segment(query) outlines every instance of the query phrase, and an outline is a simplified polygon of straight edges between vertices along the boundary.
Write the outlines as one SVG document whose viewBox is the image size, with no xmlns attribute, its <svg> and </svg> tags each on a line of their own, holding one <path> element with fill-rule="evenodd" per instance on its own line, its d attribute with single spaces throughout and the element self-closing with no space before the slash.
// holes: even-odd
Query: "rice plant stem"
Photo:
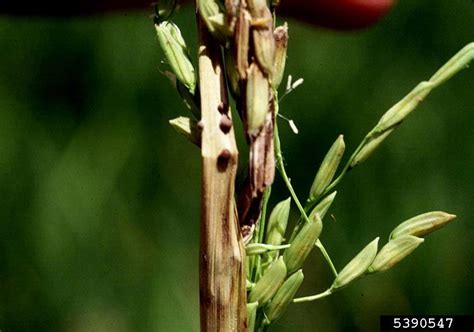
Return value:
<svg viewBox="0 0 474 332">
<path fill-rule="evenodd" d="M 296 303 L 308 302 L 318 300 L 331 295 L 333 294 L 333 290 L 330 288 L 325 291 L 321 293 L 315 295 L 297 298 L 294 299 L 293 302 Z"/>
<path fill-rule="evenodd" d="M 292 186 L 291 181 L 288 176 L 285 168 L 282 154 L 281 149 L 280 140 L 278 134 L 277 124 L 275 123 L 274 133 L 275 145 L 275 152 L 277 164 L 277 167 L 283 180 L 285 183 L 297 207 L 300 212 L 302 217 L 304 218 L 306 222 L 310 222 L 310 221 L 306 214 L 304 209 L 299 200 Z"/>
<path fill-rule="evenodd" d="M 262 207 L 261 214 L 258 227 L 259 229 L 258 243 L 263 243 L 263 239 L 265 234 L 266 228 L 265 230 L 266 220 L 266 215 L 268 203 L 270 197 L 271 191 L 271 186 L 269 186 L 265 191 L 264 193 Z"/>
<path fill-rule="evenodd" d="M 233 130 L 226 134 L 220 128 L 221 115 L 217 109 L 221 103 L 228 104 L 227 95 L 227 87 L 224 80 L 224 70 L 220 46 L 212 39 L 198 13 L 197 17 L 198 23 L 199 47 L 198 56 L 202 120 L 203 124 L 201 146 L 202 168 L 201 220 L 199 260 L 200 284 L 200 302 L 201 332 L 226 331 L 245 331 L 246 319 L 246 293 L 244 260 L 245 252 L 235 207 L 235 178 L 237 170 L 238 153 Z"/>
<path fill-rule="evenodd" d="M 254 236 L 254 243 L 263 243 L 264 233 L 265 235 L 266 213 L 269 199 L 271 192 L 271 187 L 268 187 L 265 191 L 263 198 L 262 209 L 260 217 L 256 227 L 256 236 Z M 252 282 L 257 282 L 261 274 L 261 263 L 262 259 L 260 255 L 256 255 L 253 257 L 249 257 L 251 271 L 250 276 Z"/>
<path fill-rule="evenodd" d="M 334 276 L 337 277 L 338 275 L 338 273 L 327 251 L 321 241 L 318 239 L 315 244 L 318 248 L 327 262 Z"/>
</svg>

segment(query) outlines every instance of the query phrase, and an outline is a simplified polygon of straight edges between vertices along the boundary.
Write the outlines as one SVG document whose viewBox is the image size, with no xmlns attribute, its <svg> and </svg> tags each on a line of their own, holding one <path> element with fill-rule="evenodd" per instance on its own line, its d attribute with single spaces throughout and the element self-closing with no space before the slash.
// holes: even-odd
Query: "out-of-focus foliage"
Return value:
<svg viewBox="0 0 474 332">
<path fill-rule="evenodd" d="M 76 19 L 0 18 L 0 330 L 11 331 L 198 331 L 198 283 L 197 276 L 200 164 L 198 149 L 173 132 L 167 121 L 187 112 L 161 70 L 165 71 L 152 24 L 145 13 Z M 398 222 L 428 210 L 444 210 L 458 215 L 457 221 L 433 236 L 412 256 L 389 273 L 370 277 L 321 302 L 293 305 L 275 326 L 274 331 L 313 331 L 317 326 L 323 331 L 376 331 L 380 314 L 473 313 L 474 221 L 472 170 L 474 166 L 474 73 L 469 69 L 432 94 L 367 163 L 350 173 L 338 190 L 338 196 L 329 213 L 321 239 L 341 269 L 364 244 L 381 234 L 381 245 Z M 306 83 L 281 103 L 281 113 L 296 121 L 301 133 L 295 136 L 282 121 L 280 128 L 287 167 L 298 193 L 304 196 L 308 191 L 320 161 L 335 138 L 343 132 L 348 151 L 352 150 L 388 107 L 405 95 L 418 82 L 428 78 L 441 64 L 473 38 L 474 6 L 469 0 L 401 1 L 389 17 L 373 29 L 357 33 L 341 34 L 289 22 L 290 40 L 287 73 L 304 77 Z M 320 292 L 331 284 L 331 273 L 316 250 L 305 267 L 305 281 L 298 295 Z M 189 44 L 195 38 L 192 9 L 186 8 L 175 17 Z M 288 196 L 281 182 L 274 184 L 274 203 Z"/>
</svg>

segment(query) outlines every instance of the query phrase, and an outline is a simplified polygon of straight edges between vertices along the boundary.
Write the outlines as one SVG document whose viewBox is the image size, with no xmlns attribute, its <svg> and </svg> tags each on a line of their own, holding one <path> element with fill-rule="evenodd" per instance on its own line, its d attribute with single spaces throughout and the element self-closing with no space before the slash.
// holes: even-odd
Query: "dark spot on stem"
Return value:
<svg viewBox="0 0 474 332">
<path fill-rule="evenodd" d="M 218 106 L 218 109 L 219 113 L 223 114 L 227 114 L 229 110 L 229 106 L 223 102 L 220 102 Z"/>
<path fill-rule="evenodd" d="M 228 115 L 226 114 L 222 114 L 219 127 L 224 134 L 226 134 L 231 130 L 232 126 L 232 121 Z"/>
<path fill-rule="evenodd" d="M 231 152 L 227 149 L 223 149 L 219 155 L 217 159 L 217 167 L 220 172 L 222 172 L 226 171 L 229 161 L 231 157 Z"/>
</svg>

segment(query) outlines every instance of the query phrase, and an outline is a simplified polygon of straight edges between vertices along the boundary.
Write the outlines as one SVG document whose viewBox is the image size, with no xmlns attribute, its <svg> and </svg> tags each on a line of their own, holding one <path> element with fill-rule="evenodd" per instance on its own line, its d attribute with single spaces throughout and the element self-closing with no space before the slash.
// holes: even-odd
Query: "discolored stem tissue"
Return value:
<svg viewBox="0 0 474 332">
<path fill-rule="evenodd" d="M 201 99 L 201 111 L 202 117 L 200 124 L 202 131 L 201 149 L 202 153 L 202 191 L 201 214 L 200 269 L 200 304 L 201 332 L 246 331 L 246 294 L 244 260 L 245 251 L 240 231 L 234 198 L 238 154 L 230 112 L 228 108 L 227 89 L 225 83 L 220 47 L 212 38 L 197 14 L 199 39 L 199 79 Z"/>
</svg>

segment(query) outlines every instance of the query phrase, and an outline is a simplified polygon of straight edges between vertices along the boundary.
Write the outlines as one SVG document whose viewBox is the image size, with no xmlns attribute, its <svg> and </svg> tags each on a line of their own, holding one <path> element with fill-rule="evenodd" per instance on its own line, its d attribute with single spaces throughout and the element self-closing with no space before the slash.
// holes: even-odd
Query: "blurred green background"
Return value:
<svg viewBox="0 0 474 332">
<path fill-rule="evenodd" d="M 148 11 L 130 14 L 64 19 L 0 17 L 0 330 L 9 331 L 198 331 L 198 287 L 197 272 L 200 177 L 199 150 L 174 133 L 166 121 L 187 112 L 161 71 L 165 70 Z M 448 84 L 435 91 L 367 163 L 350 173 L 339 189 L 338 197 L 326 221 L 322 239 L 339 269 L 376 235 L 385 241 L 393 227 L 407 218 L 431 210 L 444 210 L 459 215 L 456 223 L 428 237 L 412 256 L 389 272 L 364 279 L 332 297 L 317 302 L 292 306 L 272 331 L 377 331 L 379 314 L 474 314 L 473 182 L 474 156 L 474 74 L 473 69 L 463 71 Z M 304 200 L 320 161 L 338 134 L 344 133 L 348 151 L 352 151 L 382 113 L 474 37 L 474 4 L 467 0 L 401 1 L 389 17 L 372 29 L 354 33 L 337 33 L 290 21 L 290 46 L 286 72 L 305 79 L 305 84 L 284 100 L 280 112 L 296 121 L 301 134 L 293 135 L 285 122 L 280 122 L 283 149 L 293 184 Z M 305 282 L 299 294 L 304 296 L 324 290 L 331 282 L 331 274 L 316 249 L 305 267 Z M 186 7 L 175 18 L 189 42 L 196 38 L 192 10 Z M 289 196 L 278 178 L 273 190 L 272 203 Z"/>
</svg>

